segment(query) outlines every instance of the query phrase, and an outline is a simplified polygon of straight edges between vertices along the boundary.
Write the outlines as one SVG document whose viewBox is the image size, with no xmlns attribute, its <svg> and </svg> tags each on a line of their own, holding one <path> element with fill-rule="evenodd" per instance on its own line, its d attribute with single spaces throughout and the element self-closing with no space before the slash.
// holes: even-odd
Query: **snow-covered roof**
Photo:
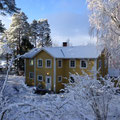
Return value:
<svg viewBox="0 0 120 120">
<path fill-rule="evenodd" d="M 24 55 L 24 58 L 33 58 L 35 56 L 42 50 L 46 51 L 46 52 L 55 58 L 61 58 L 65 59 L 70 58 L 98 58 L 98 56 L 102 53 L 100 52 L 104 49 L 99 50 L 101 49 L 98 50 L 96 46 L 89 45 L 87 46 L 79 46 L 63 47 L 49 47 L 39 48 L 35 48 L 30 51 Z"/>
</svg>

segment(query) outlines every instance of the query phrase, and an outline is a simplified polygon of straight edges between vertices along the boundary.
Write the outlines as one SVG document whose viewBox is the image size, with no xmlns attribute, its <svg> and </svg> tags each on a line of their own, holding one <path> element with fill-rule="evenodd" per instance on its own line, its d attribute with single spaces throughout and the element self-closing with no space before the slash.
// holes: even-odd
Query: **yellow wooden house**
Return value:
<svg viewBox="0 0 120 120">
<path fill-rule="evenodd" d="M 100 76 L 104 77 L 108 72 L 108 63 L 103 51 L 103 49 L 101 50 L 99 50 L 95 47 L 97 46 L 93 46 L 87 45 L 89 46 L 81 46 L 61 47 L 51 47 L 35 48 L 33 49 L 29 52 L 24 55 L 25 61 L 25 81 L 27 85 L 32 86 L 37 86 L 38 84 L 42 84 L 43 88 L 53 91 L 56 93 L 57 93 L 61 90 L 59 89 L 63 89 L 64 87 L 63 83 L 68 83 L 68 79 L 74 80 L 73 79 L 70 73 L 75 74 L 76 72 L 81 75 L 83 75 L 83 71 L 89 75 L 93 75 L 93 77 L 98 70 L 99 70 L 99 74 L 98 74 L 94 77 L 98 78 Z"/>
</svg>

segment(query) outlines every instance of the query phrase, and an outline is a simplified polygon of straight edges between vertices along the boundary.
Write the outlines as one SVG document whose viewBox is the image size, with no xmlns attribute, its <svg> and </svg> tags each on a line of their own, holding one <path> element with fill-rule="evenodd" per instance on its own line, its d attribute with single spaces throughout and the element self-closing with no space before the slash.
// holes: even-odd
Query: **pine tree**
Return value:
<svg viewBox="0 0 120 120">
<path fill-rule="evenodd" d="M 15 2 L 15 0 L 0 0 L 0 14 L 5 15 L 7 14 L 5 13 L 11 14 L 15 12 L 18 12 L 18 10 L 21 10 L 17 8 Z"/>
<path fill-rule="evenodd" d="M 37 47 L 37 43 L 38 29 L 38 24 L 36 20 L 32 20 L 34 21 L 30 24 L 30 31 L 31 41 L 34 45 L 35 49 Z"/>
<path fill-rule="evenodd" d="M 22 40 L 20 50 L 19 52 L 21 56 L 22 55 L 29 51 L 30 50 L 35 46 L 31 44 L 29 40 L 29 37 L 23 37 Z M 24 70 L 24 59 L 20 58 L 19 61 L 19 70 L 22 71 Z"/>
<path fill-rule="evenodd" d="M 31 41 L 34 45 L 34 47 L 41 47 L 48 46 L 52 46 L 52 42 L 50 36 L 50 30 L 48 22 L 48 20 L 44 19 L 42 19 L 38 21 L 34 20 L 31 24 L 30 26 L 31 28 Z"/>
<path fill-rule="evenodd" d="M 4 25 L 2 23 L 0 19 L 0 33 L 3 33 L 5 29 Z"/>
<path fill-rule="evenodd" d="M 45 46 L 51 46 L 52 44 L 50 37 L 50 30 L 49 26 L 48 21 L 47 19 L 42 19 L 38 21 L 38 27 L 39 33 L 38 34 L 40 42 L 39 41 L 38 46 L 44 47 Z"/>
<path fill-rule="evenodd" d="M 17 13 L 12 16 L 12 22 L 9 29 L 7 30 L 8 40 L 8 41 L 11 45 L 11 47 L 13 47 L 19 51 L 22 37 L 30 35 L 29 34 L 29 23 L 27 21 L 28 18 L 27 17 L 23 12 L 19 12 L 21 13 Z"/>
<path fill-rule="evenodd" d="M 14 50 L 14 52 L 15 56 L 19 54 L 21 54 L 20 51 L 22 40 L 24 37 L 28 37 L 29 35 L 29 23 L 27 21 L 28 18 L 27 17 L 23 12 L 19 12 L 21 13 L 17 13 L 12 16 L 12 22 L 9 29 L 5 32 L 5 36 L 7 40 L 7 43 L 10 45 L 8 46 Z M 19 59 L 17 62 L 17 68 L 19 72 Z"/>
</svg>

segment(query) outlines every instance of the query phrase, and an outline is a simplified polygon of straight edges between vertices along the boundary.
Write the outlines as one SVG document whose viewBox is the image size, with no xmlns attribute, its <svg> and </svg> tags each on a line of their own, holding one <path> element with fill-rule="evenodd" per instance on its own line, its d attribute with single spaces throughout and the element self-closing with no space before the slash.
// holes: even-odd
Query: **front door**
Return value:
<svg viewBox="0 0 120 120">
<path fill-rule="evenodd" d="M 46 76 L 46 88 L 47 90 L 51 90 L 51 76 Z"/>
</svg>

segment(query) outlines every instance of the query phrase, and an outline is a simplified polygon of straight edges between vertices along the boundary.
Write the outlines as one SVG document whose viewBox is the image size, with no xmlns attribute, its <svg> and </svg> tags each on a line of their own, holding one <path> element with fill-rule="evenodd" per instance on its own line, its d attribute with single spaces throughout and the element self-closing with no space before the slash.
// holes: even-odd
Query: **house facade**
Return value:
<svg viewBox="0 0 120 120">
<path fill-rule="evenodd" d="M 40 84 L 42 85 L 44 89 L 47 89 L 53 91 L 57 93 L 61 90 L 59 89 L 63 89 L 64 87 L 63 83 L 68 83 L 68 79 L 69 79 L 74 82 L 74 80 L 71 75 L 72 74 L 79 73 L 77 74 L 83 75 L 83 73 L 86 73 L 91 76 L 98 78 L 101 76 L 104 77 L 108 72 L 108 63 L 106 58 L 105 57 L 103 50 L 99 51 L 97 49 L 95 46 L 75 46 L 71 47 L 49 47 L 39 48 L 35 48 L 29 52 L 24 55 L 25 63 L 25 81 L 27 85 L 32 86 L 36 86 Z M 98 71 L 99 69 L 99 74 L 94 74 Z"/>
</svg>

